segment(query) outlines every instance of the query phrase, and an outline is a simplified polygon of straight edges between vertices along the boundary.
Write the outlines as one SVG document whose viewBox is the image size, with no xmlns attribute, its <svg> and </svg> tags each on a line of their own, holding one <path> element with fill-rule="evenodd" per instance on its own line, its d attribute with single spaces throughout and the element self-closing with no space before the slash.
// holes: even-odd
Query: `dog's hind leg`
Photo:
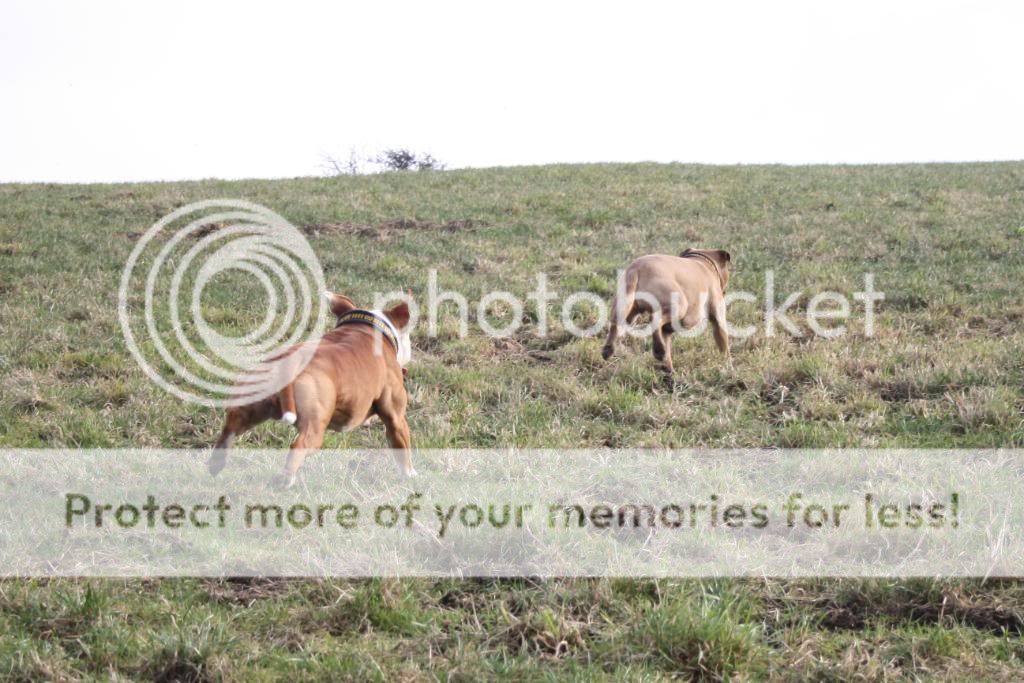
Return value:
<svg viewBox="0 0 1024 683">
<path fill-rule="evenodd" d="M 223 470 L 226 464 L 228 451 L 233 443 L 237 434 L 233 428 L 230 415 L 216 442 L 208 462 L 208 470 L 210 474 L 215 476 Z"/>
<path fill-rule="evenodd" d="M 628 322 L 633 316 L 629 315 L 632 311 L 626 310 L 621 317 L 618 315 L 617 300 L 613 299 L 611 306 L 611 312 L 608 332 L 605 343 L 602 349 L 602 359 L 607 360 L 613 355 L 615 343 L 620 333 L 620 327 L 628 324 Z M 632 308 L 632 301 L 629 306 Z"/>
<path fill-rule="evenodd" d="M 609 324 L 609 330 L 606 339 L 606 341 L 602 349 L 602 359 L 607 360 L 614 354 L 614 344 L 618 335 L 617 324 L 613 317 Z M 614 300 L 613 302 L 613 312 L 614 310 Z"/>
<path fill-rule="evenodd" d="M 620 321 L 617 311 L 617 300 L 613 298 L 611 306 L 611 312 L 608 332 L 605 343 L 602 349 L 602 359 L 607 360 L 613 355 L 615 342 L 619 334 L 619 327 L 620 323 L 625 324 L 625 314 Z"/>
<path fill-rule="evenodd" d="M 312 424 L 303 424 L 300 419 L 299 434 L 292 444 L 283 470 L 272 478 L 271 485 L 277 489 L 285 489 L 290 487 L 295 483 L 296 473 L 308 455 L 321 447 L 323 443 L 327 424 L 318 423 Z"/>
<path fill-rule="evenodd" d="M 322 447 L 326 430 L 331 422 L 335 407 L 333 392 L 323 385 L 318 385 L 313 377 L 306 375 L 293 382 L 293 392 L 297 409 L 297 421 L 298 435 L 292 444 L 283 471 L 274 476 L 271 483 L 275 488 L 284 489 L 294 484 L 297 472 L 308 455 Z"/>
<path fill-rule="evenodd" d="M 315 415 L 313 420 L 306 419 L 306 414 L 299 418 L 299 434 L 292 443 L 291 449 L 288 453 L 288 458 L 285 462 L 285 469 L 273 476 L 269 483 L 275 488 L 287 488 L 295 483 L 295 474 L 306 460 L 306 456 L 320 448 L 324 443 L 324 435 L 327 431 L 328 420 L 324 420 Z"/>
<path fill-rule="evenodd" d="M 208 461 L 209 472 L 213 475 L 217 475 L 225 466 L 228 452 L 237 437 L 271 417 L 276 410 L 272 400 L 265 399 L 251 405 L 232 407 L 227 410 L 224 426 L 214 446 L 211 456 Z"/>
<path fill-rule="evenodd" d="M 603 359 L 607 360 L 613 355 L 615 342 L 620 333 L 620 326 L 628 324 L 635 318 L 638 312 L 635 308 L 635 299 L 638 276 L 634 273 L 625 276 L 623 289 L 614 296 L 611 302 L 609 329 L 602 353 Z"/>
</svg>

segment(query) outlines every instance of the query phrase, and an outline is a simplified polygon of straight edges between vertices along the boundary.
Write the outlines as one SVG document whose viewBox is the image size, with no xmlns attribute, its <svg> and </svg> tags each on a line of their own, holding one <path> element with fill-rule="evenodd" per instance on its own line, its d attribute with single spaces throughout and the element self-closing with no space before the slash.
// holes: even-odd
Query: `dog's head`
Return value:
<svg viewBox="0 0 1024 683">
<path fill-rule="evenodd" d="M 719 250 L 694 249 L 688 248 L 679 254 L 680 257 L 703 257 L 713 262 L 717 267 L 718 272 L 720 276 L 721 287 L 723 292 L 726 290 L 730 275 L 731 256 L 728 251 L 717 249 Z"/>
<path fill-rule="evenodd" d="M 404 301 L 385 311 L 375 310 L 371 311 L 389 323 L 398 341 L 397 358 L 400 366 L 404 369 L 411 360 L 411 342 L 409 326 L 411 316 L 408 304 Z M 358 308 L 351 299 L 343 295 L 330 292 L 325 292 L 331 312 L 336 318 L 340 318 L 347 313 Z"/>
</svg>

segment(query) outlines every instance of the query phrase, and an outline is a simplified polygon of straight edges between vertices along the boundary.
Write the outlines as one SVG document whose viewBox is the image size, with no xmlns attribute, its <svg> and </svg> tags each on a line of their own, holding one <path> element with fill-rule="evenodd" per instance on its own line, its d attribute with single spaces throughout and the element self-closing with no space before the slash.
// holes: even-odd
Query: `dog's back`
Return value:
<svg viewBox="0 0 1024 683">
<path fill-rule="evenodd" d="M 403 366 L 410 358 L 408 324 L 410 315 L 408 306 L 403 303 L 386 312 L 357 310 L 349 298 L 331 294 L 331 310 L 338 318 L 338 326 L 319 340 L 280 351 L 261 364 L 259 371 L 273 373 L 281 390 L 272 396 L 254 396 L 252 400 L 228 409 L 224 426 L 209 463 L 209 470 L 215 474 L 225 467 L 227 451 L 237 436 L 268 419 L 278 418 L 295 425 L 299 433 L 293 442 L 284 471 L 274 480 L 279 487 L 294 483 L 295 473 L 307 454 L 321 447 L 326 429 L 346 430 L 355 428 L 377 414 L 384 422 L 390 446 L 398 451 L 399 465 L 407 476 L 415 475 L 410 458 L 411 442 L 405 416 L 407 402 Z M 246 386 L 251 386 L 243 376 L 238 383 L 238 395 L 245 396 Z"/>
</svg>

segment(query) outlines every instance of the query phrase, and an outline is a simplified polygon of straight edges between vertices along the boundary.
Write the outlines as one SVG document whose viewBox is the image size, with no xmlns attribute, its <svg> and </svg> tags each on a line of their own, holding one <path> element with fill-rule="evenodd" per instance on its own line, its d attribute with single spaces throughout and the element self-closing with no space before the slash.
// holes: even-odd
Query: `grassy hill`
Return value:
<svg viewBox="0 0 1024 683">
<path fill-rule="evenodd" d="M 783 447 L 1024 447 L 1024 163 L 859 167 L 714 167 L 645 164 L 541 167 L 266 181 L 213 181 L 119 185 L 0 185 L 0 447 L 209 446 L 221 426 L 219 412 L 181 402 L 147 380 L 124 347 L 115 309 L 121 270 L 140 233 L 179 205 L 225 196 L 264 204 L 306 231 L 332 288 L 367 304 L 374 291 L 405 289 L 424 296 L 427 269 L 438 269 L 440 285 L 475 300 L 489 290 L 526 294 L 543 271 L 556 291 L 612 294 L 615 272 L 639 254 L 676 253 L 688 246 L 728 249 L 737 267 L 729 288 L 763 293 L 767 268 L 774 270 L 776 298 L 802 290 L 796 312 L 819 290 L 857 291 L 869 271 L 885 297 L 871 338 L 857 327 L 839 340 L 759 334 L 734 345 L 735 370 L 722 363 L 709 336 L 675 340 L 676 390 L 666 391 L 643 344 L 634 339 L 608 364 L 600 359 L 601 338 L 575 340 L 554 323 L 547 339 L 534 336 L 535 310 L 514 339 L 458 338 L 454 309 L 442 309 L 439 339 L 417 334 L 409 379 L 412 438 L 418 447 L 778 446 Z M 608 678 L 808 676 L 817 678 L 932 676 L 955 679 L 970 671 L 989 677 L 1019 678 L 1023 669 L 1024 590 L 1016 582 L 852 581 L 221 581 L 7 581 L 0 583 L 0 675 L 57 679 L 120 676 L 172 680 L 268 679 L 276 675 L 404 679 L 490 676 Z M 207 302 L 226 330 L 247 331 L 262 318 L 261 301 L 227 294 Z M 267 424 L 242 439 L 240 447 L 283 446 L 290 437 L 285 425 Z M 382 429 L 328 436 L 332 447 L 381 447 Z M 750 325 L 760 319 L 753 307 L 736 306 L 733 322 Z"/>
</svg>

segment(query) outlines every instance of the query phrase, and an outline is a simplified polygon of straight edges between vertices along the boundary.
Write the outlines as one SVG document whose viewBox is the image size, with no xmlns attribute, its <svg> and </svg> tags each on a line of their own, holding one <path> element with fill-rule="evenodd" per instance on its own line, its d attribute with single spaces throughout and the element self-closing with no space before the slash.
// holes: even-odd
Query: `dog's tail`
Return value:
<svg viewBox="0 0 1024 683">
<path fill-rule="evenodd" d="M 297 416 L 293 382 L 290 382 L 282 388 L 278 395 L 278 398 L 281 411 L 281 420 L 289 424 L 295 424 L 297 420 Z"/>
<path fill-rule="evenodd" d="M 280 412 L 280 420 L 289 424 L 296 424 L 297 416 L 294 383 L 301 371 L 303 360 L 308 361 L 309 356 L 303 353 L 303 347 L 296 346 L 275 353 L 266 360 L 266 371 L 277 375 L 277 380 L 285 380 L 287 381 L 277 393 L 276 402 Z M 273 396 L 267 400 L 273 401 Z"/>
</svg>

